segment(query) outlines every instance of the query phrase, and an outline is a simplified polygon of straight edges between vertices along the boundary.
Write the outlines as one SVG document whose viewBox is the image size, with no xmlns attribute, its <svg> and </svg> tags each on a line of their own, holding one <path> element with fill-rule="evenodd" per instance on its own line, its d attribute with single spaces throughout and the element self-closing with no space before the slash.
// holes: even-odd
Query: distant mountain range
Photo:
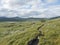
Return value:
<svg viewBox="0 0 60 45">
<path fill-rule="evenodd" d="M 39 20 L 46 20 L 50 19 L 48 20 L 53 19 L 60 18 L 60 16 L 56 17 L 50 18 L 27 18 L 15 17 L 11 18 L 5 17 L 0 17 L 0 22 L 3 21 L 28 21 Z"/>
<path fill-rule="evenodd" d="M 52 19 L 60 18 L 60 16 L 55 17 L 49 18 Z"/>
</svg>

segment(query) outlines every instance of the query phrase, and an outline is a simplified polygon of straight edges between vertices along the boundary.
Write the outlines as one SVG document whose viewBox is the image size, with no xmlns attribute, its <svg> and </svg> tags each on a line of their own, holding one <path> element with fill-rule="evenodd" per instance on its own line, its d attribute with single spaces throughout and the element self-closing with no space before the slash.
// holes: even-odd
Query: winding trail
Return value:
<svg viewBox="0 0 60 45">
<path fill-rule="evenodd" d="M 42 25 L 37 28 L 37 29 L 39 32 L 39 33 L 36 37 L 36 38 L 31 40 L 31 41 L 28 42 L 28 45 L 38 45 L 39 41 L 39 38 L 37 37 L 43 36 L 44 36 L 44 35 L 41 29 L 44 25 L 43 23 Z"/>
</svg>

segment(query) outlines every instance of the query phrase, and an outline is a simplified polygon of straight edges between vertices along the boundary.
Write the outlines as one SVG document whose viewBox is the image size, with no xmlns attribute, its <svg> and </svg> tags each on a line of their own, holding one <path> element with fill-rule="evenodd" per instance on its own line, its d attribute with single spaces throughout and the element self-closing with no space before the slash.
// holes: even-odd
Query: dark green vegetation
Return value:
<svg viewBox="0 0 60 45">
<path fill-rule="evenodd" d="M 0 45 L 28 45 L 28 42 L 29 44 L 31 40 L 31 45 L 56 45 L 60 45 L 60 18 L 57 19 L 49 20 L 45 22 L 45 20 L 41 21 L 37 20 L 38 21 L 31 21 L 17 22 L 0 22 Z M 36 43 L 37 44 L 35 44 L 35 43 Z"/>
</svg>

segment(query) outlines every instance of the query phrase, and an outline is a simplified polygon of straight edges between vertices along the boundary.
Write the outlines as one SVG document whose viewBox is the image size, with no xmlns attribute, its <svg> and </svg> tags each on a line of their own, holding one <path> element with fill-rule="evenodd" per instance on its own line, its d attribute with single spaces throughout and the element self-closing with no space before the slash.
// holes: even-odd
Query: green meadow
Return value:
<svg viewBox="0 0 60 45">
<path fill-rule="evenodd" d="M 39 40 L 37 45 L 60 45 L 60 18 L 57 19 L 47 20 L 46 22 L 38 21 L 30 21 L 16 22 L 0 22 L 0 45 L 28 45 L 28 42 L 36 38 L 37 37 L 37 35 Z M 42 24 L 44 24 L 44 26 L 43 26 L 38 30 L 37 31 L 38 27 L 40 27 Z M 41 36 L 38 36 L 41 32 L 44 34 L 42 35 L 44 36 L 39 35 Z M 41 31 L 40 33 L 39 31 L 40 29 Z M 33 45 L 35 44 L 30 44 Z"/>
</svg>

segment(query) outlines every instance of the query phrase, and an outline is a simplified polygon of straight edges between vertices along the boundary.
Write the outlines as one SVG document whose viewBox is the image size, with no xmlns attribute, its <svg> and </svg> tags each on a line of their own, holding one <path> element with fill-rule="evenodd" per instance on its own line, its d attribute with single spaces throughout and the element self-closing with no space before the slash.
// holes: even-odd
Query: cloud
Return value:
<svg viewBox="0 0 60 45">
<path fill-rule="evenodd" d="M 48 3 L 53 3 L 57 2 L 57 0 L 44 0 Z"/>
<path fill-rule="evenodd" d="M 16 17 L 18 14 L 18 12 L 11 10 L 6 9 L 2 9 L 1 8 L 0 13 L 1 18 L 2 16 L 9 17 Z"/>
<path fill-rule="evenodd" d="M 15 16 L 22 17 L 39 17 L 37 18 L 41 17 L 39 18 L 44 17 L 49 17 L 60 16 L 59 13 L 60 15 L 60 10 L 59 12 L 60 8 L 60 4 L 58 5 L 52 5 L 52 2 L 54 4 L 59 0 L 42 0 L 44 1 L 40 0 L 0 0 L 0 16 L 13 17 L 17 17 Z M 51 4 L 51 5 L 50 6 L 50 4 Z M 3 11 L 2 12 L 2 10 L 3 10 Z"/>
</svg>

